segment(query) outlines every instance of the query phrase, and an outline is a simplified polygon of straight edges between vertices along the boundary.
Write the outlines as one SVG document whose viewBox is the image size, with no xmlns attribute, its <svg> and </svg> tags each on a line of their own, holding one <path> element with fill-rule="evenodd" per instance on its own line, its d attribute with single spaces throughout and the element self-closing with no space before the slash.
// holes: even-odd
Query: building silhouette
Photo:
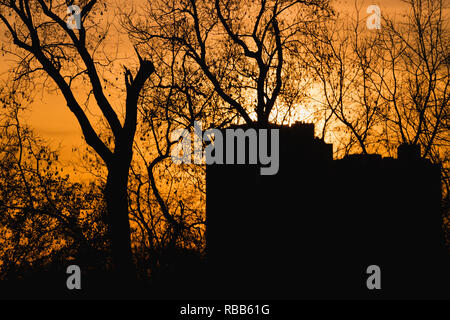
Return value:
<svg viewBox="0 0 450 320">
<path fill-rule="evenodd" d="M 287 299 L 310 298 L 435 298 L 450 297 L 448 253 L 446 248 L 442 226 L 440 167 L 421 157 L 417 146 L 403 145 L 399 147 L 397 159 L 373 155 L 352 155 L 340 160 L 333 160 L 332 145 L 314 137 L 314 124 L 297 123 L 290 127 L 276 126 L 280 131 L 280 167 L 277 175 L 268 176 L 260 175 L 259 165 L 208 165 L 206 171 L 206 204 L 207 224 L 206 233 L 209 270 L 208 288 L 213 298 L 250 298 Z M 381 290 L 369 290 L 366 285 L 367 268 L 374 264 L 381 268 Z"/>
</svg>

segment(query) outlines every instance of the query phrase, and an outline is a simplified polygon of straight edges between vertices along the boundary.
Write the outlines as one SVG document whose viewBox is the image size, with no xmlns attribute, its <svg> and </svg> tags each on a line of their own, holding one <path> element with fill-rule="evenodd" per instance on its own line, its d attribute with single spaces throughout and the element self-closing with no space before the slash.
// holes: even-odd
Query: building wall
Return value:
<svg viewBox="0 0 450 320">
<path fill-rule="evenodd" d="M 420 296 L 426 290 L 439 296 L 446 293 L 443 278 L 448 256 L 444 246 L 440 208 L 440 169 L 423 159 L 383 159 L 379 156 L 354 156 L 341 160 L 332 160 L 332 146 L 314 138 L 314 126 L 299 124 L 292 128 L 280 127 L 280 166 L 278 174 L 273 176 L 260 176 L 259 165 L 207 165 L 207 250 L 211 273 L 212 293 L 223 297 L 280 298 L 307 298 L 378 297 L 366 288 L 366 268 L 373 264 L 379 265 L 383 271 L 384 297 Z"/>
</svg>

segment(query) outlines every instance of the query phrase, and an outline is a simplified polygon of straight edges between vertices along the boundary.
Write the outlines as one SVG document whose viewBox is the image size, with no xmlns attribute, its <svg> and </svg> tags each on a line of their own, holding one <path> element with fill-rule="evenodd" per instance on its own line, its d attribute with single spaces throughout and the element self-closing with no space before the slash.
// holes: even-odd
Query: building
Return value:
<svg viewBox="0 0 450 320">
<path fill-rule="evenodd" d="M 420 150 L 410 146 L 400 146 L 397 159 L 383 158 L 379 155 L 352 155 L 340 160 L 332 160 L 332 145 L 314 137 L 314 125 L 298 123 L 291 127 L 279 126 L 280 134 L 280 164 L 278 174 L 269 176 L 260 175 L 259 165 L 207 165 L 206 177 L 207 250 L 210 274 L 211 293 L 214 297 L 288 299 L 311 298 L 423 298 L 450 297 L 450 288 L 447 275 L 449 253 L 445 248 L 442 228 L 440 171 L 439 167 L 420 157 Z M 370 275 L 366 271 L 371 264 L 381 267 L 382 290 L 367 290 L 366 281 Z"/>
</svg>

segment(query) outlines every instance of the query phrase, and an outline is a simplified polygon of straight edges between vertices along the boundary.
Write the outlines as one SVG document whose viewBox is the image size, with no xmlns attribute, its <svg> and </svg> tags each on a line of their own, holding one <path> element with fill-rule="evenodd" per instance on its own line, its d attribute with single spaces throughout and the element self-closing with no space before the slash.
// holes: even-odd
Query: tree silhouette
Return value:
<svg viewBox="0 0 450 320">
<path fill-rule="evenodd" d="M 312 70 L 320 94 L 312 97 L 314 103 L 319 103 L 318 117 L 323 121 L 321 136 L 325 137 L 329 132 L 344 131 L 346 134 L 336 134 L 334 140 L 339 142 L 337 146 L 337 155 L 342 156 L 357 151 L 367 155 L 376 141 L 376 136 L 373 132 L 380 121 L 379 112 L 381 105 L 381 95 L 373 86 L 373 68 L 378 65 L 379 55 L 379 45 L 381 34 L 377 32 L 369 32 L 360 17 L 360 9 L 356 7 L 356 17 L 342 16 L 336 16 L 328 20 L 309 27 L 305 33 L 305 39 L 301 42 L 301 46 L 307 54 L 299 55 L 299 59 Z"/>
<path fill-rule="evenodd" d="M 109 2 L 101 0 L 80 0 L 80 29 L 70 29 L 66 22 L 67 2 L 60 0 L 0 0 L 0 21 L 4 31 L 2 50 L 12 60 L 9 83 L 0 93 L 0 101 L 7 107 L 1 115 L 0 174 L 0 236 L 3 240 L 0 255 L 2 278 L 19 278 L 38 269 L 55 270 L 68 261 L 75 261 L 101 272 L 114 268 L 119 290 L 137 278 L 158 288 L 152 294 L 175 294 L 180 287 L 200 288 L 201 263 L 205 253 L 206 199 L 205 165 L 199 163 L 176 165 L 171 158 L 172 149 L 181 139 L 172 137 L 173 130 L 184 129 L 192 131 L 197 120 L 202 122 L 203 130 L 245 124 L 251 127 L 265 127 L 272 123 L 291 124 L 300 108 L 309 103 L 320 126 L 320 138 L 337 145 L 336 158 L 349 155 L 378 153 L 394 157 L 399 145 L 421 147 L 421 156 L 443 166 L 444 209 L 448 210 L 450 191 L 448 141 L 450 67 L 448 29 L 441 0 L 407 0 L 411 12 L 399 22 L 385 15 L 381 30 L 368 30 L 357 9 L 356 21 L 335 14 L 328 0 L 255 0 L 245 2 L 233 0 L 200 0 L 148 1 L 141 11 L 118 8 L 116 12 L 107 14 Z M 274 189 L 265 187 L 262 177 L 251 191 L 240 179 L 255 183 L 252 174 L 220 174 L 216 186 L 239 191 L 234 197 L 244 204 L 241 211 L 229 206 L 228 212 L 291 211 L 290 202 L 275 201 L 287 195 L 289 199 L 305 194 L 327 211 L 346 207 L 321 202 L 328 194 L 336 203 L 342 200 L 325 192 L 357 171 L 338 173 L 338 182 L 330 178 L 331 147 L 318 139 L 309 142 L 293 140 L 283 146 L 292 170 L 284 170 Z M 62 175 L 57 153 L 35 135 L 22 121 L 19 115 L 37 93 L 62 95 L 81 128 L 87 148 L 73 151 L 81 157 L 77 164 L 94 177 L 90 183 L 78 182 Z M 269 214 L 265 217 L 234 217 L 223 231 L 232 235 L 221 245 L 233 247 L 233 231 L 241 229 L 241 236 L 258 229 L 258 222 L 267 221 L 267 230 L 285 227 L 295 246 L 297 224 L 284 226 L 283 218 Z M 306 167 L 313 163 L 316 169 L 303 176 L 310 179 L 295 190 L 285 187 L 293 176 L 301 178 L 298 167 Z M 302 148 L 316 147 L 317 157 L 327 154 L 325 163 L 303 161 Z M 325 213 L 311 204 L 310 222 L 318 224 Z M 345 186 L 360 193 L 361 199 L 369 199 L 367 192 L 348 179 Z M 310 126 L 281 127 L 301 136 Z M 279 246 L 273 256 L 281 258 L 288 250 Z M 370 177 L 381 186 L 387 174 L 382 177 Z M 340 161 L 341 165 L 350 171 L 352 162 Z M 215 199 L 216 211 L 227 206 Z M 298 222 L 299 229 L 307 231 L 309 224 Z M 243 243 L 235 240 L 233 248 L 245 248 Z M 264 245 L 254 252 L 264 258 Z M 122 40 L 125 35 L 131 43 L 128 49 Z M 299 153 L 289 153 L 298 142 Z M 269 237 L 266 246 L 279 243 Z M 375 194 L 375 186 L 364 180 Z M 393 201 L 395 191 L 387 195 Z M 266 199 L 276 198 L 272 205 Z M 247 268 L 238 264 L 238 271 Z M 361 200 L 360 207 L 369 205 Z M 250 257 L 245 249 L 242 256 Z"/>
<path fill-rule="evenodd" d="M 221 108 L 234 111 L 247 124 L 257 123 L 263 126 L 268 124 L 272 113 L 279 105 L 279 100 L 284 97 L 283 101 L 287 109 L 296 105 L 302 96 L 302 77 L 301 70 L 296 69 L 291 58 L 297 47 L 295 39 L 305 24 L 312 23 L 329 15 L 331 11 L 326 0 L 291 1 L 253 1 L 244 3 L 236 1 L 209 1 L 182 0 L 173 2 L 157 1 L 149 1 L 144 16 L 129 15 L 125 22 L 130 34 L 138 44 L 147 44 L 154 48 L 170 51 L 173 46 L 186 54 L 187 64 L 200 69 L 221 100 Z M 147 23 L 133 23 L 144 19 Z"/>
<path fill-rule="evenodd" d="M 82 130 L 86 142 L 101 157 L 108 171 L 105 193 L 108 214 L 107 221 L 110 231 L 113 261 L 118 276 L 127 279 L 135 277 L 131 251 L 127 198 L 127 183 L 137 122 L 137 110 L 139 95 L 145 82 L 155 70 L 153 64 L 137 54 L 139 59 L 138 69 L 135 75 L 126 67 L 124 72 L 125 92 L 123 99 L 125 106 L 125 116 L 122 124 L 117 113 L 105 93 L 105 84 L 99 71 L 100 62 L 96 57 L 97 49 L 108 33 L 108 29 L 93 20 L 94 11 L 99 9 L 104 10 L 105 3 L 95 0 L 84 2 L 80 14 L 81 26 L 79 30 L 69 29 L 65 21 L 57 13 L 66 11 L 65 1 L 38 1 L 19 0 L 19 1 L 2 1 L 0 19 L 7 31 L 12 44 L 17 48 L 16 53 L 21 58 L 19 79 L 30 80 L 30 76 L 48 76 L 65 99 L 68 107 L 76 118 Z M 106 142 L 101 140 L 98 133 L 94 129 L 73 89 L 73 85 L 80 76 L 89 87 L 87 97 L 92 93 L 96 103 L 108 125 L 114 138 L 113 146 L 108 146 Z"/>
<path fill-rule="evenodd" d="M 64 172 L 57 152 L 48 147 L 45 142 L 38 138 L 28 126 L 24 124 L 21 115 L 26 107 L 28 99 L 19 99 L 17 91 L 5 85 L 2 90 L 1 135 L 1 150 L 0 180 L 2 187 L 0 195 L 0 231 L 2 235 L 2 245 L 0 251 L 2 280 L 29 279 L 36 280 L 38 274 L 57 268 L 61 269 L 70 261 L 75 261 L 87 270 L 108 268 L 106 261 L 108 248 L 105 227 L 102 216 L 105 212 L 100 189 L 93 185 L 84 186 L 79 183 L 70 181 L 69 175 Z"/>
<path fill-rule="evenodd" d="M 397 156 L 397 147 L 403 144 L 420 147 L 422 157 L 442 166 L 443 200 L 443 208 L 444 216 L 448 216 L 449 183 L 448 130 L 450 71 L 448 61 L 449 40 L 448 35 L 449 25 L 445 15 L 444 2 L 439 0 L 416 1 L 416 0 L 405 1 L 408 14 L 402 17 L 390 17 L 388 13 L 384 14 L 381 30 L 367 30 L 365 23 L 360 18 L 360 8 L 356 8 L 356 16 L 348 17 L 336 17 L 309 29 L 306 33 L 309 40 L 304 41 L 303 46 L 309 54 L 300 58 L 312 69 L 318 80 L 321 95 L 313 101 L 320 104 L 318 115 L 324 123 L 322 130 L 322 136 L 333 136 L 335 141 L 339 141 L 337 156 L 343 156 L 354 152 L 371 153 L 378 152 L 384 155 Z"/>
</svg>

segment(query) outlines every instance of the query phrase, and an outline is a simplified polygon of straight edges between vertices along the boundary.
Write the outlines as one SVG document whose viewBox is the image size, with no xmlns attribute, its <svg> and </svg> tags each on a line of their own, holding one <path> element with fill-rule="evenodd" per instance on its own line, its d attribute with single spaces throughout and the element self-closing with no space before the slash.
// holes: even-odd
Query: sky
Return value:
<svg viewBox="0 0 450 320">
<path fill-rule="evenodd" d="M 63 160 L 72 159 L 72 147 L 84 146 L 81 136 L 81 130 L 74 116 L 67 107 L 64 99 L 61 95 L 53 94 L 42 94 L 36 96 L 36 100 L 29 106 L 29 110 L 24 114 L 24 118 L 27 124 L 31 126 L 39 136 L 49 142 L 52 147 L 60 147 Z M 383 15 L 386 11 L 391 15 L 397 13 L 405 8 L 405 4 L 400 0 L 356 0 L 357 5 L 362 9 L 360 14 L 365 14 L 365 9 L 370 5 L 376 4 L 380 6 Z M 355 7 L 355 0 L 334 0 L 334 7 L 338 12 L 347 13 L 353 12 Z M 11 64 L 11 62 L 2 58 L 0 70 L 3 73 Z M 121 41 L 121 46 L 129 46 L 124 37 Z M 136 1 L 142 3 L 142 0 Z"/>
</svg>

